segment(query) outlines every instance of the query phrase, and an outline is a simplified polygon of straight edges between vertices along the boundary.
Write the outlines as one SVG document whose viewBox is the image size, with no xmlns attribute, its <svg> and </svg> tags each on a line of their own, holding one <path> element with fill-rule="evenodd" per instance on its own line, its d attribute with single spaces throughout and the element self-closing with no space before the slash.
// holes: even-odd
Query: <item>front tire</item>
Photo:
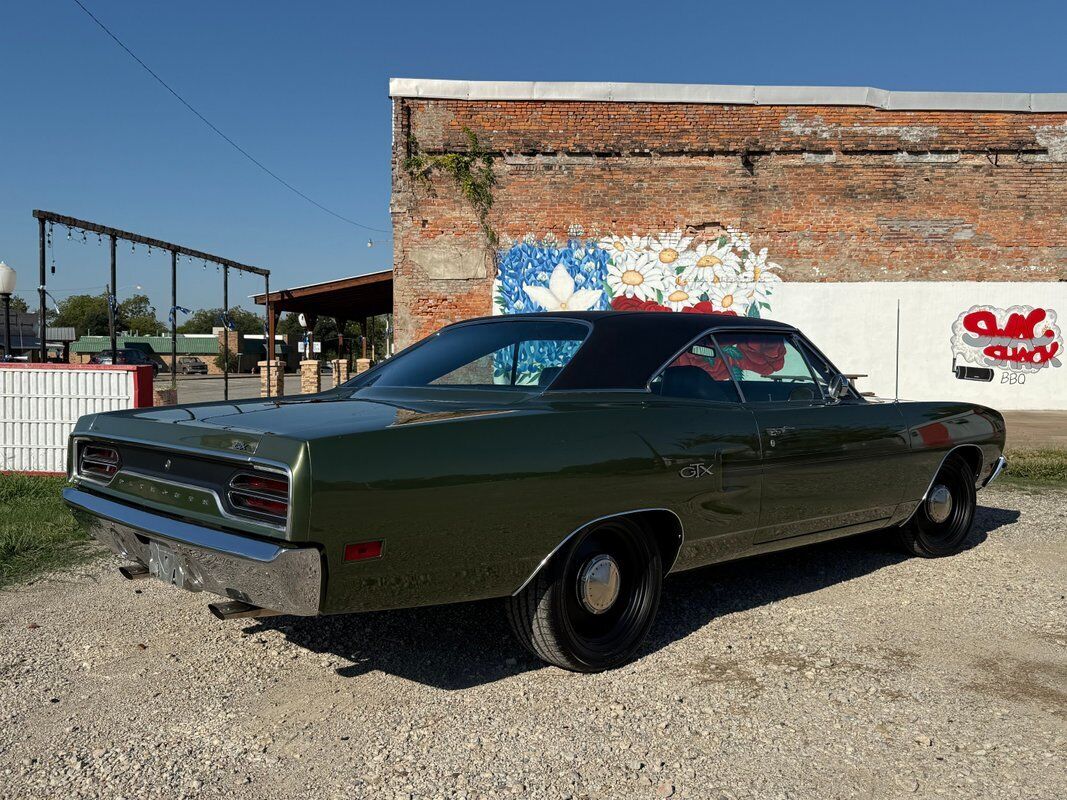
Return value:
<svg viewBox="0 0 1067 800">
<path fill-rule="evenodd" d="M 961 551 L 965 543 L 973 521 L 976 505 L 975 475 L 969 465 L 961 458 L 951 457 L 942 466 L 922 503 L 913 516 L 900 530 L 900 541 L 906 552 L 919 557 L 932 558 L 952 555 Z"/>
<path fill-rule="evenodd" d="M 643 642 L 654 620 L 661 596 L 663 572 L 661 555 L 655 542 L 635 521 L 619 518 L 600 523 L 579 534 L 564 548 L 518 593 L 507 600 L 508 618 L 515 636 L 524 647 L 544 661 L 572 671 L 597 672 L 620 666 L 630 660 Z"/>
</svg>

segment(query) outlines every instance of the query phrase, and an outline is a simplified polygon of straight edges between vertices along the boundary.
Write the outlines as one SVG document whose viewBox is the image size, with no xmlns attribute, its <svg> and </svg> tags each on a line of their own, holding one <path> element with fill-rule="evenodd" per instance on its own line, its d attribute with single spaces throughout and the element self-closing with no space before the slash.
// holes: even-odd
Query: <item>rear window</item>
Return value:
<svg viewBox="0 0 1067 800">
<path fill-rule="evenodd" d="M 445 329 L 346 385 L 356 388 L 369 387 L 431 387 L 496 389 L 503 388 L 546 388 L 571 360 L 588 335 L 590 327 L 580 322 L 561 320 L 503 320 L 468 324 Z"/>
</svg>

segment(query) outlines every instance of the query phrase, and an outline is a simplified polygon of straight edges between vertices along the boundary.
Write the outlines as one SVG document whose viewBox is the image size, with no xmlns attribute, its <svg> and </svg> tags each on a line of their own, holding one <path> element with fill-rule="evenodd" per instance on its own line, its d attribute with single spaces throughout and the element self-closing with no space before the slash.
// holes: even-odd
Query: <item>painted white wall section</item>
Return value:
<svg viewBox="0 0 1067 800">
<path fill-rule="evenodd" d="M 858 389 L 893 398 L 897 385 L 897 305 L 900 301 L 899 397 L 914 400 L 943 399 L 975 402 L 1001 410 L 1067 409 L 1067 357 L 1064 353 L 1063 326 L 1067 320 L 1067 282 L 896 282 L 806 283 L 785 281 L 777 286 L 772 310 L 764 315 L 798 326 L 844 373 L 866 373 L 869 377 L 857 380 Z M 958 365 L 992 370 L 992 381 L 979 382 L 956 379 L 953 369 L 953 355 Z"/>
<path fill-rule="evenodd" d="M 63 365 L 4 364 L 0 370 L 0 471 L 41 472 L 64 472 L 66 468 L 66 451 L 68 438 L 78 418 L 82 415 L 129 408 L 151 404 L 151 378 L 148 377 L 147 402 L 143 401 L 144 387 L 139 387 L 136 368 L 119 366 L 114 368 L 94 365 L 81 368 Z"/>
</svg>

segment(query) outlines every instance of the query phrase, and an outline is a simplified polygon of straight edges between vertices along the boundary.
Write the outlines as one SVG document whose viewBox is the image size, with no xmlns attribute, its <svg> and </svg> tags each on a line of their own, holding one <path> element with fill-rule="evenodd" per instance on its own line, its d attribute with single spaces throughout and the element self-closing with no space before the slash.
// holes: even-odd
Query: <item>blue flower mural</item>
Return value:
<svg viewBox="0 0 1067 800">
<path fill-rule="evenodd" d="M 551 310 L 559 310 L 560 295 L 570 297 L 582 292 L 599 292 L 592 304 L 584 307 L 591 310 L 607 310 L 610 303 L 603 289 L 606 282 L 609 254 L 595 243 L 572 239 L 563 244 L 522 242 L 514 245 L 499 254 L 497 283 L 494 289 L 495 313 L 507 314 Z M 568 282 L 563 279 L 564 272 L 573 284 L 568 288 Z M 588 294 L 580 297 L 590 298 Z"/>
</svg>

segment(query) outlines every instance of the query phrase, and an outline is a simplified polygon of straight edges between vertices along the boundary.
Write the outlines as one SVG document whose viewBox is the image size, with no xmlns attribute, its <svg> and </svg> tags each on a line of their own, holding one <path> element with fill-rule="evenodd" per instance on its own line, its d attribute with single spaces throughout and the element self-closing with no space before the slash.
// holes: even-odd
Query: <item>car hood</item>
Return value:
<svg viewBox="0 0 1067 800">
<path fill-rule="evenodd" d="M 218 438 L 220 434 L 265 434 L 306 441 L 394 427 L 436 423 L 492 414 L 517 413 L 518 407 L 531 399 L 530 392 L 505 390 L 425 389 L 373 389 L 337 390 L 314 395 L 285 397 L 273 400 L 257 399 L 131 410 L 101 414 L 92 420 L 89 431 L 104 434 L 168 439 L 162 426 L 172 425 L 183 429 L 183 439 L 187 441 L 199 429 L 205 444 Z"/>
</svg>

